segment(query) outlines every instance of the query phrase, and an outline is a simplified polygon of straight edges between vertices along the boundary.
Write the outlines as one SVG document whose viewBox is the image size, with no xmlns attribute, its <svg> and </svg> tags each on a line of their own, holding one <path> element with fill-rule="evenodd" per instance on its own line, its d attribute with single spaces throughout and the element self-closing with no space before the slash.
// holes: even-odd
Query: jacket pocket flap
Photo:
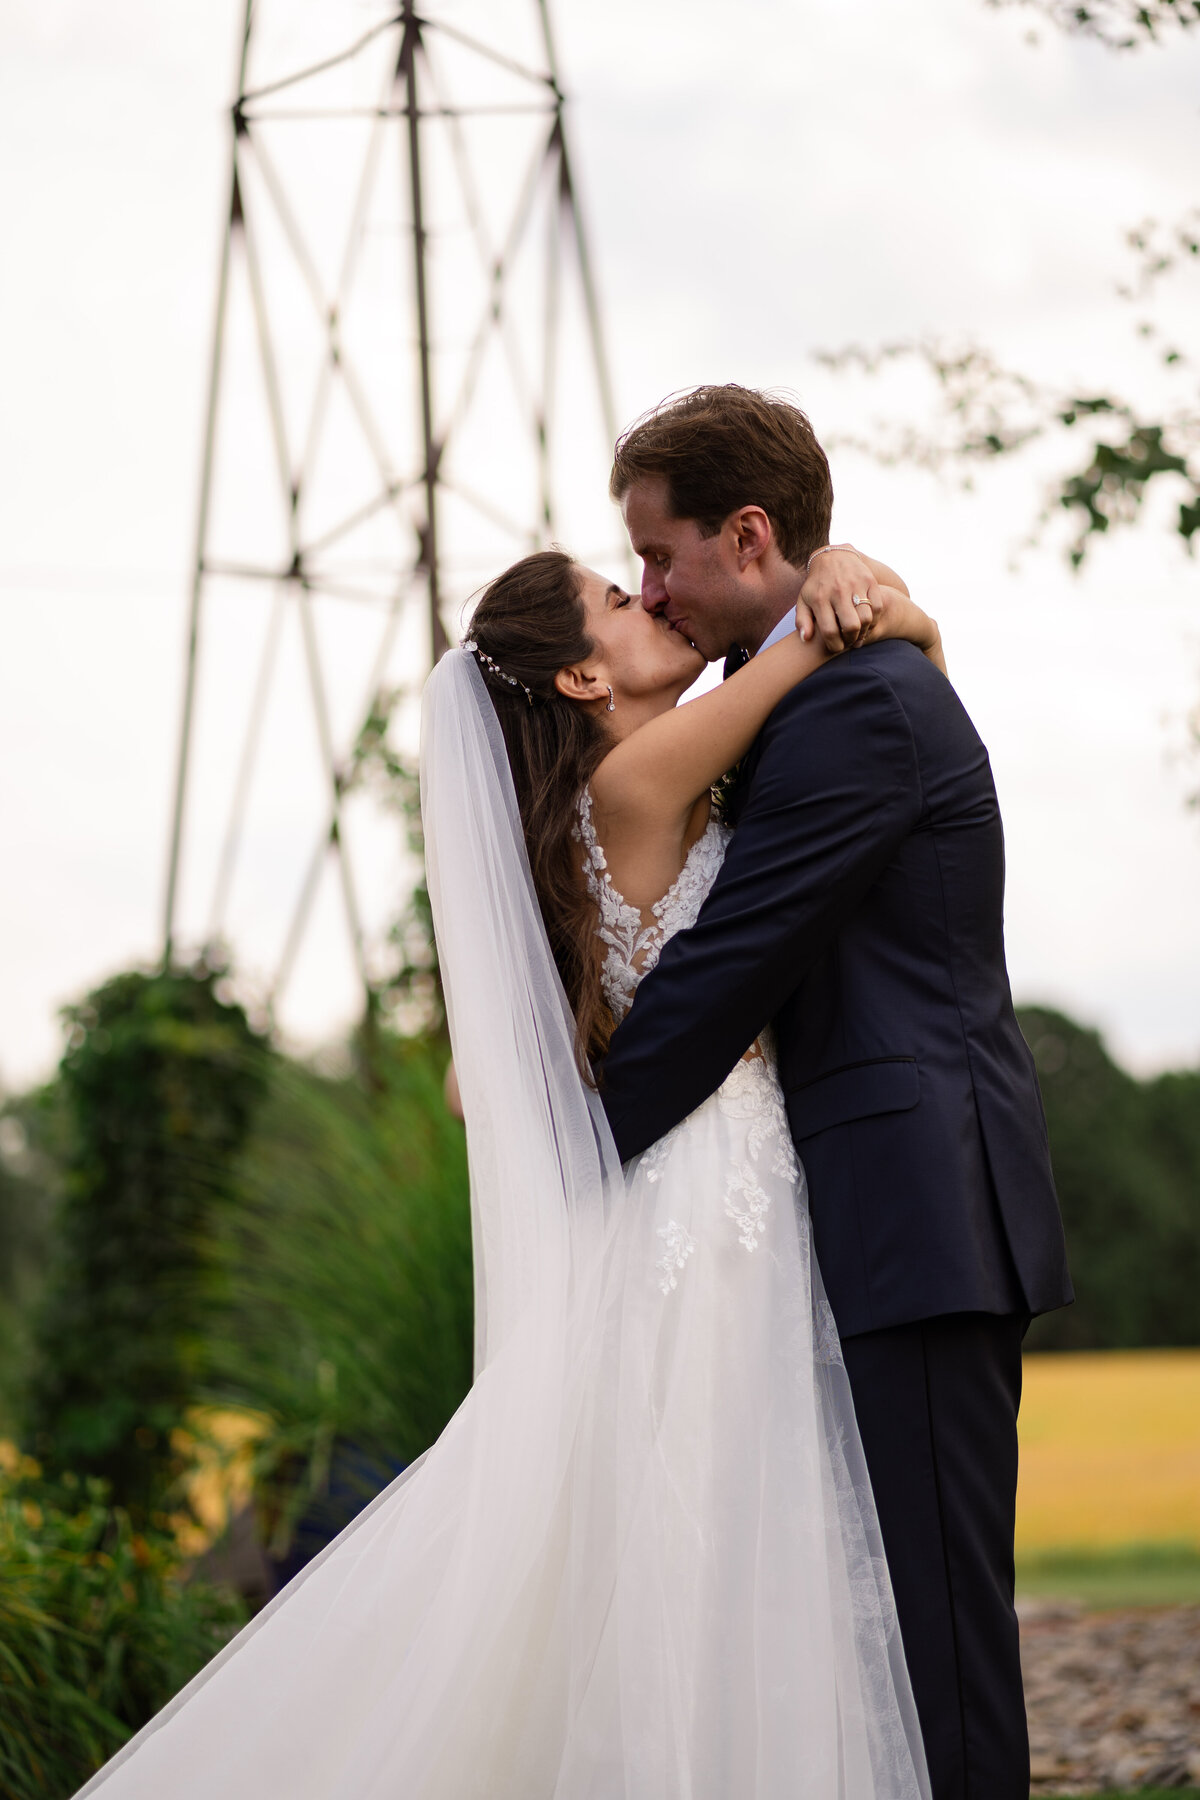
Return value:
<svg viewBox="0 0 1200 1800">
<path fill-rule="evenodd" d="M 810 1136 L 831 1127 L 876 1114 L 910 1109 L 916 1106 L 921 1092 L 917 1062 L 911 1058 L 895 1058 L 854 1065 L 833 1072 L 787 1094 L 787 1105 L 792 1132 L 797 1139 Z"/>
</svg>

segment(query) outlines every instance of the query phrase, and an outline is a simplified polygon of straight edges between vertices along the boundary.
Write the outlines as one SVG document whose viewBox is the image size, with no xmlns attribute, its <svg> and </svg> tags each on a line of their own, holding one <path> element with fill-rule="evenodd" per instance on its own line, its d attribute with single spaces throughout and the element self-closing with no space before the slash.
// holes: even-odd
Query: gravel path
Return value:
<svg viewBox="0 0 1200 1800">
<path fill-rule="evenodd" d="M 1033 1794 L 1080 1795 L 1106 1790 L 1200 1785 L 1200 1605 L 1093 1613 L 1062 1605 L 1028 1602 L 1021 1606 L 1022 1654 L 1031 1737 Z"/>
</svg>

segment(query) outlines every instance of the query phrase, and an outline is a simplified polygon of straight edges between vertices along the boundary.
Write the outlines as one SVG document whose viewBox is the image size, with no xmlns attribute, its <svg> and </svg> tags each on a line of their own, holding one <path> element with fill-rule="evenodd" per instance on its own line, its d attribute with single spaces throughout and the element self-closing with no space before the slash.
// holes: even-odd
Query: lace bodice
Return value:
<svg viewBox="0 0 1200 1800">
<path fill-rule="evenodd" d="M 605 996 L 616 1020 L 620 1021 L 631 1004 L 639 982 L 655 965 L 667 940 L 678 931 L 692 926 L 721 866 L 732 832 L 713 816 L 704 833 L 689 850 L 680 874 L 665 895 L 645 913 L 626 902 L 611 880 L 603 847 L 596 840 L 591 793 L 585 788 L 579 798 L 576 835 L 584 850 L 583 870 L 589 893 L 598 910 L 597 933 L 606 949 L 601 975 Z"/>
</svg>

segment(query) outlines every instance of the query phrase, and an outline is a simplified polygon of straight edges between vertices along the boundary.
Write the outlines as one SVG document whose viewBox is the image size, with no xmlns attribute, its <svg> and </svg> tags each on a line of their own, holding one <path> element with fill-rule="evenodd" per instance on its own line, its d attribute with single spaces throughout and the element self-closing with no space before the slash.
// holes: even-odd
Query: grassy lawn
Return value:
<svg viewBox="0 0 1200 1800">
<path fill-rule="evenodd" d="M 1180 1545 L 1148 1543 L 1107 1548 L 1064 1548 L 1018 1553 L 1017 1590 L 1019 1597 L 1065 1599 L 1097 1610 L 1200 1602 L 1200 1548 L 1187 1544 Z"/>
</svg>

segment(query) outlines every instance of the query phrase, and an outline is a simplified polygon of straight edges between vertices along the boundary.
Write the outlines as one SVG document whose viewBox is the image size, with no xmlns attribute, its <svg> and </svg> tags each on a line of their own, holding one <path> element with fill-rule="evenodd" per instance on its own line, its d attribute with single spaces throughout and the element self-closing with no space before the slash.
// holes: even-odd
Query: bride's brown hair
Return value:
<svg viewBox="0 0 1200 1800">
<path fill-rule="evenodd" d="M 590 709 L 561 695 L 554 682 L 559 670 L 593 656 L 596 646 L 587 631 L 578 563 L 561 549 L 533 553 L 504 571 L 485 590 L 472 616 L 468 635 L 482 655 L 477 659 L 504 735 L 535 889 L 554 957 L 576 1020 L 576 1048 L 582 1070 L 606 1049 L 615 1025 L 601 989 L 594 904 L 588 897 L 582 875 L 583 849 L 576 836 L 578 797 L 611 745 L 601 723 Z M 503 674 L 488 666 L 489 657 Z"/>
</svg>

